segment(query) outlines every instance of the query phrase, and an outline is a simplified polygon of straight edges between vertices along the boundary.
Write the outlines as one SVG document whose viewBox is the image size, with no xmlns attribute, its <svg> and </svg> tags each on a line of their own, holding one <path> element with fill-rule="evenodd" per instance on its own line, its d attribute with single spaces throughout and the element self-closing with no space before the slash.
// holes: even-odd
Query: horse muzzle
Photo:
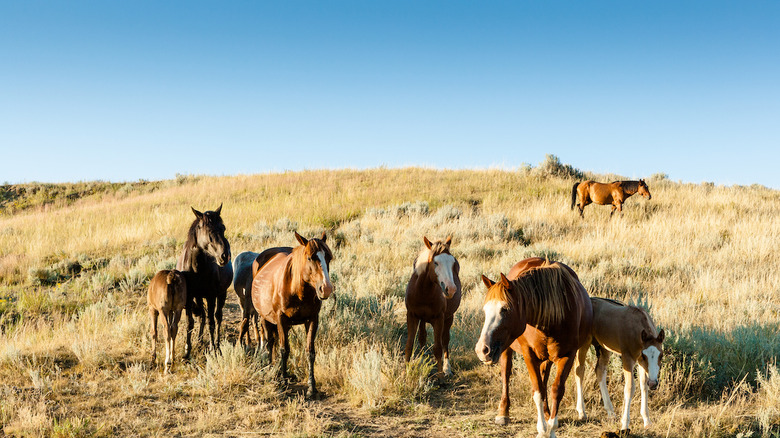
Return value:
<svg viewBox="0 0 780 438">
<path fill-rule="evenodd" d="M 477 355 L 481 362 L 488 365 L 492 365 L 498 363 L 500 357 L 501 351 L 500 347 L 498 342 L 494 342 L 492 346 L 491 346 L 484 342 L 480 339 L 475 347 L 475 351 Z"/>
<path fill-rule="evenodd" d="M 656 380 L 652 380 L 648 379 L 647 382 L 648 386 L 650 390 L 654 390 L 657 389 L 658 385 L 658 381 Z"/>
<path fill-rule="evenodd" d="M 457 289 L 454 285 L 447 286 L 444 282 L 440 282 L 440 287 L 445 298 L 448 299 L 452 299 L 454 296 Z"/>
<path fill-rule="evenodd" d="M 322 285 L 317 288 L 317 295 L 320 300 L 324 300 L 328 299 L 333 292 L 333 288 L 332 284 L 328 283 Z"/>
</svg>

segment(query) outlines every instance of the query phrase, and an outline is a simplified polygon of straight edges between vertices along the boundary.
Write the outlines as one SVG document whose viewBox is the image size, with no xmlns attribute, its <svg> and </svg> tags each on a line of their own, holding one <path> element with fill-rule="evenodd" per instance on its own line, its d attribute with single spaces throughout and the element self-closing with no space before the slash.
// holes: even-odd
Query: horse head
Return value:
<svg viewBox="0 0 780 438">
<path fill-rule="evenodd" d="M 225 229 L 221 216 L 222 203 L 219 207 L 213 211 L 200 212 L 191 207 L 196 219 L 194 226 L 194 235 L 195 245 L 203 251 L 213 257 L 219 266 L 225 266 L 230 260 L 231 256 L 230 247 L 228 242 L 224 235 Z"/>
<path fill-rule="evenodd" d="M 642 196 L 649 200 L 652 198 L 651 194 L 648 187 L 646 183 L 643 179 L 640 179 L 638 183 L 638 187 L 637 192 Z"/>
<path fill-rule="evenodd" d="M 303 255 L 304 257 L 301 275 L 303 281 L 307 283 L 315 289 L 317 296 L 320 300 L 325 300 L 333 293 L 333 287 L 329 275 L 329 265 L 332 259 L 332 253 L 326 243 L 326 235 L 323 231 L 321 238 L 317 238 L 307 239 L 295 232 L 295 236 L 297 240 L 303 247 Z"/>
<path fill-rule="evenodd" d="M 661 362 L 663 355 L 663 348 L 662 343 L 665 336 L 663 328 L 657 336 L 653 336 L 642 329 L 641 337 L 643 349 L 639 362 L 640 366 L 646 371 L 647 377 L 647 383 L 650 389 L 656 389 L 658 385 L 658 380 Z"/>
<path fill-rule="evenodd" d="M 483 274 L 482 279 L 488 290 L 483 308 L 485 315 L 485 320 L 480 337 L 475 347 L 476 354 L 483 363 L 490 364 L 497 363 L 501 354 L 519 337 L 523 334 L 526 324 L 526 317 L 519 300 L 515 296 L 515 291 L 506 276 L 502 272 L 500 281 L 494 282 Z"/>
<path fill-rule="evenodd" d="M 445 298 L 449 299 L 453 298 L 458 289 L 455 279 L 458 277 L 459 266 L 455 258 L 450 252 L 451 236 L 448 237 L 445 242 L 438 241 L 434 243 L 430 242 L 424 235 L 423 240 L 429 251 L 427 261 L 428 265 L 427 274 L 431 282 L 439 286 Z"/>
</svg>

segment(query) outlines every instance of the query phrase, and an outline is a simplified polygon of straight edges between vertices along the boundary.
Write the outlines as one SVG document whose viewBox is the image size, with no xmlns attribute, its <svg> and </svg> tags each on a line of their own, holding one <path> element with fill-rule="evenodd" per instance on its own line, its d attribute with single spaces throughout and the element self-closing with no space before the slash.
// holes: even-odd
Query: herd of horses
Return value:
<svg viewBox="0 0 780 438">
<path fill-rule="evenodd" d="M 519 261 L 495 282 L 483 274 L 482 281 L 487 289 L 483 309 L 485 320 L 474 352 L 486 364 L 500 364 L 503 388 L 495 423 L 509 424 L 509 386 L 514 352 L 521 354 L 527 366 L 537 413 L 538 437 L 554 437 L 558 426 L 557 417 L 567 378 L 574 367 L 577 393 L 576 409 L 580 419 L 585 419 L 583 384 L 586 353 L 593 344 L 597 355 L 596 371 L 604 406 L 610 417 L 615 413 L 606 388 L 606 368 L 611 352 L 621 356 L 625 383 L 621 430 L 629 430 L 631 399 L 635 390 L 633 371 L 637 363 L 641 397 L 641 414 L 646 428 L 650 423 L 647 401 L 648 389 L 656 388 L 663 351 L 664 330 L 657 331 L 649 314 L 641 308 L 605 298 L 590 297 L 572 268 L 562 263 L 536 257 Z M 148 301 L 152 327 L 152 362 L 156 359 L 157 320 L 160 313 L 166 339 L 165 373 L 171 371 L 178 321 L 185 310 L 188 322 L 184 358 L 190 357 L 195 316 L 200 317 L 199 340 L 207 323 L 210 349 L 219 350 L 223 306 L 231 281 L 242 309 L 239 342 L 249 346 L 249 328 L 252 324 L 259 348 L 265 346 L 272 361 L 279 360 L 280 377 L 286 381 L 289 350 L 288 332 L 293 325 L 305 325 L 308 357 L 308 397 L 318 395 L 314 376 L 315 344 L 321 305 L 334 291 L 328 272 L 333 255 L 327 244 L 327 234 L 308 239 L 294 232 L 298 247 L 273 247 L 258 253 L 249 251 L 239 254 L 231 264 L 230 246 L 226 238 L 220 207 L 203 213 L 192 208 L 195 217 L 175 269 L 157 272 L 149 284 Z M 439 377 L 453 375 L 449 355 L 450 330 L 461 299 L 460 264 L 451 252 L 452 238 L 433 242 L 423 236 L 423 246 L 415 260 L 405 295 L 408 334 L 404 354 L 407 363 L 412 357 L 415 338 L 423 349 L 427 342 L 426 323 L 433 326 L 433 352 Z M 625 199 L 637 192 L 650 199 L 649 189 L 643 180 L 602 184 L 589 181 L 573 185 L 572 209 L 576 200 L 580 215 L 588 203 L 610 204 L 620 212 Z M 547 390 L 553 363 L 556 367 L 549 400 Z"/>
</svg>

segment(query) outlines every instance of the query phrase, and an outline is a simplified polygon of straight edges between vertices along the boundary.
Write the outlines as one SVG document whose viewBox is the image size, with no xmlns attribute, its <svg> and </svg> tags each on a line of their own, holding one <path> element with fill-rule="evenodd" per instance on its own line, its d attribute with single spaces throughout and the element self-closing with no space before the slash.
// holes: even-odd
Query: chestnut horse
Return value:
<svg viewBox="0 0 780 438">
<path fill-rule="evenodd" d="M 207 316 L 210 336 L 210 347 L 215 350 L 219 348 L 222 318 L 222 311 L 233 276 L 233 269 L 230 263 L 230 246 L 224 235 L 225 229 L 221 216 L 222 203 L 215 211 L 200 212 L 192 208 L 195 218 L 191 225 L 181 254 L 177 261 L 176 269 L 184 273 L 187 284 L 187 303 L 186 310 L 188 323 L 184 358 L 190 357 L 191 349 L 191 335 L 194 330 L 194 314 L 198 314 L 200 318 L 199 340 L 202 336 Z M 207 308 L 205 313 L 203 303 L 206 299 Z M 215 317 L 216 319 L 216 337 L 215 334 Z"/>
<path fill-rule="evenodd" d="M 433 325 L 434 339 L 433 353 L 437 363 L 438 372 L 448 376 L 452 375 L 449 353 L 450 330 L 452 326 L 455 312 L 459 307 L 461 299 L 461 284 L 459 278 L 459 263 L 450 253 L 451 237 L 447 238 L 445 242 L 438 241 L 433 243 L 423 236 L 425 247 L 415 259 L 413 273 L 406 288 L 405 302 L 407 310 L 407 325 L 408 335 L 405 350 L 405 361 L 409 361 L 412 354 L 414 339 L 419 327 L 419 346 L 424 349 L 426 342 L 426 323 Z"/>
<path fill-rule="evenodd" d="M 239 327 L 239 340 L 244 346 L 249 346 L 250 342 L 248 331 L 249 324 L 253 322 L 254 330 L 258 344 L 258 348 L 262 347 L 262 341 L 258 323 L 257 313 L 253 309 L 251 303 L 251 287 L 254 276 L 256 272 L 255 262 L 259 254 L 251 251 L 244 251 L 234 258 L 233 265 L 234 272 L 233 285 L 236 294 L 242 311 L 242 315 L 248 310 L 249 317 L 243 317 Z"/>
<path fill-rule="evenodd" d="M 509 423 L 509 384 L 512 368 L 513 350 L 521 353 L 525 361 L 534 393 L 533 397 L 537 410 L 537 427 L 538 437 L 554 437 L 558 424 L 558 409 L 565 390 L 565 382 L 576 359 L 578 370 L 584 367 L 584 359 L 590 344 L 593 313 L 589 296 L 572 269 L 562 263 L 550 262 L 540 258 L 529 258 L 516 263 L 509 272 L 509 278 L 502 273 L 499 282 L 495 283 L 483 275 L 482 279 L 488 289 L 483 307 L 485 322 L 478 342 L 475 347 L 476 354 L 482 362 L 489 364 L 500 362 L 502 378 L 502 395 L 495 423 L 504 425 Z M 558 369 L 552 387 L 552 399 L 549 407 L 547 399 L 547 385 L 553 362 Z"/>
<path fill-rule="evenodd" d="M 641 393 L 641 402 L 640 411 L 646 428 L 650 425 L 648 402 L 648 388 L 652 390 L 657 387 L 663 349 L 662 343 L 665 336 L 664 330 L 657 331 L 650 315 L 639 307 L 627 305 L 611 299 L 591 297 L 594 318 L 592 332 L 597 358 L 596 372 L 604 405 L 609 417 L 614 417 L 614 408 L 610 399 L 606 384 L 606 374 L 611 352 L 621 356 L 624 379 L 624 395 L 623 414 L 621 420 L 621 430 L 629 430 L 630 416 L 630 402 L 635 390 L 633 372 L 635 365 L 639 365 L 638 376 Z M 577 408 L 581 419 L 585 417 L 580 378 L 578 382 Z"/>
<path fill-rule="evenodd" d="M 622 205 L 628 197 L 638 193 L 649 200 L 652 198 L 647 185 L 644 180 L 640 179 L 639 181 L 617 181 L 610 183 L 600 183 L 591 180 L 573 184 L 571 199 L 571 210 L 576 204 L 579 210 L 580 216 L 584 218 L 584 207 L 591 203 L 602 205 L 612 204 L 610 219 L 616 210 L 622 214 Z"/>
<path fill-rule="evenodd" d="M 249 319 L 249 307 L 256 311 L 261 319 L 268 340 L 267 345 L 269 355 L 272 359 L 278 336 L 281 378 L 287 380 L 287 364 L 289 353 L 289 342 L 288 333 L 292 325 L 305 324 L 307 335 L 307 351 L 309 355 L 309 385 L 306 396 L 313 397 L 317 392 L 314 374 L 315 350 L 314 344 L 319 322 L 319 314 L 322 302 L 332 294 L 333 288 L 329 275 L 329 270 L 332 254 L 326 243 L 326 235 L 308 240 L 295 232 L 295 236 L 300 245 L 294 248 L 288 247 L 270 248 L 259 254 L 256 260 L 258 267 L 252 283 L 251 296 L 252 305 L 245 309 L 244 318 Z"/>
<path fill-rule="evenodd" d="M 147 300 L 151 321 L 152 353 L 151 361 L 153 365 L 156 360 L 157 332 L 159 315 L 163 314 L 162 323 L 166 341 L 165 367 L 164 372 L 169 373 L 173 365 L 174 359 L 175 342 L 182 311 L 186 307 L 187 298 L 186 281 L 182 273 L 175 270 L 161 270 L 151 279 L 148 291 Z"/>
</svg>

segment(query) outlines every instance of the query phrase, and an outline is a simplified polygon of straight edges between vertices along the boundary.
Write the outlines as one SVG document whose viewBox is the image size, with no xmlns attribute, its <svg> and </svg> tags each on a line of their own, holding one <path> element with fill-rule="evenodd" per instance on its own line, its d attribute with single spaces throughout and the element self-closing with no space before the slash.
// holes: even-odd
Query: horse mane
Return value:
<svg viewBox="0 0 780 438">
<path fill-rule="evenodd" d="M 423 247 L 419 254 L 415 259 L 413 265 L 415 273 L 419 276 L 424 274 L 428 266 L 430 260 L 441 254 L 451 254 L 446 245 L 442 241 L 432 242 L 432 248 Z"/>
<path fill-rule="evenodd" d="M 302 277 L 303 266 L 306 262 L 307 255 L 306 247 L 311 246 L 313 255 L 323 250 L 326 259 L 332 259 L 332 253 L 326 243 L 319 239 L 314 238 L 309 240 L 307 245 L 299 245 L 292 249 L 287 267 L 287 273 L 291 281 L 291 293 L 300 296 L 302 295 L 305 284 Z"/>
<path fill-rule="evenodd" d="M 546 261 L 541 266 L 530 269 L 520 274 L 518 278 L 510 282 L 511 292 L 502 287 L 490 288 L 486 300 L 496 299 L 511 304 L 522 301 L 525 309 L 535 309 L 535 314 L 529 316 L 529 322 L 533 321 L 540 327 L 549 327 L 562 323 L 566 315 L 566 310 L 572 306 L 578 290 L 578 282 L 562 264 Z M 510 294 L 514 292 L 515 298 Z"/>
</svg>

